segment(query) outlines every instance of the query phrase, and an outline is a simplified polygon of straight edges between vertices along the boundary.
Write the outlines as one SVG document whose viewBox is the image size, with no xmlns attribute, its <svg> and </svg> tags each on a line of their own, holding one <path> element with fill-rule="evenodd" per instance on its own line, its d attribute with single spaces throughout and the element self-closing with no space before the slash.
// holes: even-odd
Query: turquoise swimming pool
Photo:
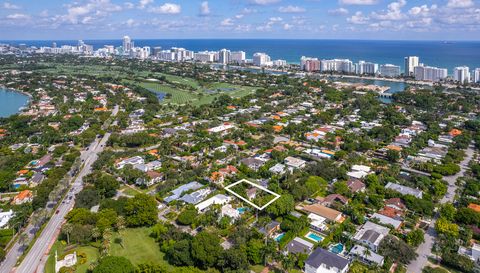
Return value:
<svg viewBox="0 0 480 273">
<path fill-rule="evenodd" d="M 305 237 L 306 237 L 316 242 L 319 242 L 323 240 L 323 237 L 318 234 L 313 232 L 309 232 Z"/>
<path fill-rule="evenodd" d="M 241 214 L 245 213 L 246 210 L 248 210 L 244 207 L 240 207 L 242 208 L 237 208 L 237 211 Z"/>
<path fill-rule="evenodd" d="M 281 242 L 280 241 L 285 235 L 285 233 L 282 233 L 278 235 L 273 239 L 277 242 Z"/>
<path fill-rule="evenodd" d="M 336 254 L 338 254 L 342 253 L 344 249 L 344 245 L 340 243 L 337 244 L 330 247 L 330 251 Z"/>
</svg>

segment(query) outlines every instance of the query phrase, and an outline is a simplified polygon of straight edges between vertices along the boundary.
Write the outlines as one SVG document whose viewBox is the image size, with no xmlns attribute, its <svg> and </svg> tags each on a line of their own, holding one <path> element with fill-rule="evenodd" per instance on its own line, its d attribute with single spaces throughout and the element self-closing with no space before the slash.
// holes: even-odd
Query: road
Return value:
<svg viewBox="0 0 480 273">
<path fill-rule="evenodd" d="M 66 198 L 57 208 L 58 213 L 53 214 L 49 221 L 17 269 L 14 268 L 18 258 L 24 252 L 24 246 L 17 242 L 7 254 L 6 258 L 0 267 L 0 272 L 34 273 L 35 272 L 41 273 L 48 257 L 48 252 L 52 244 L 57 237 L 66 215 L 74 207 L 74 202 L 75 194 L 81 191 L 83 187 L 82 181 L 83 177 L 91 173 L 93 164 L 104 149 L 111 134 L 107 132 L 103 138 L 96 138 L 90 145 L 87 150 L 82 151 L 80 158 L 84 164 L 73 182 Z M 30 223 L 25 230 L 29 236 L 34 236 L 34 226 Z M 112 116 L 116 116 L 119 108 L 117 105 L 112 112 Z M 68 200 L 68 196 L 72 196 L 72 201 Z"/>
<path fill-rule="evenodd" d="M 416 260 L 412 261 L 407 268 L 407 273 L 421 273 L 423 268 L 428 264 L 428 258 L 431 254 L 431 250 L 436 238 L 435 223 L 439 216 L 438 212 L 434 217 L 426 231 L 425 236 L 425 241 L 417 248 L 417 252 L 418 256 Z M 462 162 L 460 163 L 461 171 L 455 175 L 451 176 L 447 176 L 443 178 L 448 183 L 448 187 L 447 192 L 443 198 L 440 201 L 441 204 L 454 201 L 455 194 L 457 189 L 456 182 L 458 178 L 463 177 L 467 169 L 468 163 L 471 161 L 474 154 L 474 148 L 471 144 L 466 151 L 466 156 Z"/>
</svg>

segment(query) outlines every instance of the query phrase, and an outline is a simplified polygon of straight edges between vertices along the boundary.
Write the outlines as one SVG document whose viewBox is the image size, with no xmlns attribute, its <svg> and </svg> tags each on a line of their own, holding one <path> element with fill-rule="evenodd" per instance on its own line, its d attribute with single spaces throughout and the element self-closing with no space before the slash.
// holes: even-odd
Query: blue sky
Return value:
<svg viewBox="0 0 480 273">
<path fill-rule="evenodd" d="M 24 0 L 0 1 L 0 35 L 2 39 L 109 39 L 120 38 L 124 35 L 129 35 L 136 39 L 145 38 L 289 38 L 337 39 L 375 39 L 480 40 L 480 0 L 296 0 L 135 0 L 50 0 Z"/>
</svg>

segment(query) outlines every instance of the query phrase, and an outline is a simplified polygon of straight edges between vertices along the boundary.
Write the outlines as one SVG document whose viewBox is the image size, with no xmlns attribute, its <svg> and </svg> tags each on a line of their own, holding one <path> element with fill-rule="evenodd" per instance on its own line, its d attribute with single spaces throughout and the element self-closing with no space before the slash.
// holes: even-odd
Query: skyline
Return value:
<svg viewBox="0 0 480 273">
<path fill-rule="evenodd" d="M 315 0 L 294 1 L 290 0 L 268 0 L 188 1 L 184 0 L 170 1 L 147 0 L 133 1 L 103 0 L 61 1 L 42 3 L 24 0 L 0 2 L 0 26 L 3 30 L 2 40 L 62 40 L 83 39 L 87 40 L 112 39 L 127 35 L 141 39 L 277 39 L 281 38 L 298 39 L 383 40 L 468 40 L 475 41 L 474 37 L 480 37 L 480 6 L 479 1 L 470 0 L 414 1 L 399 0 L 395 1 L 377 0 L 341 0 L 337 1 Z"/>
</svg>

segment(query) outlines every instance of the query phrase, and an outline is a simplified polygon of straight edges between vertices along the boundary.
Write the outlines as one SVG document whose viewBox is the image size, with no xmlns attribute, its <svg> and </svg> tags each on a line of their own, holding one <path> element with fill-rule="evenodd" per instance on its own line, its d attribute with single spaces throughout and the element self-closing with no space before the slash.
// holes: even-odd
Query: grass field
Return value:
<svg viewBox="0 0 480 273">
<path fill-rule="evenodd" d="M 137 264 L 150 262 L 154 262 L 159 264 L 163 263 L 168 264 L 164 259 L 164 253 L 161 252 L 159 246 L 154 239 L 150 237 L 150 228 L 136 228 L 134 229 L 126 229 L 118 233 L 114 233 L 112 237 L 112 241 L 110 249 L 110 255 L 127 257 L 133 264 Z M 122 239 L 122 245 L 116 242 L 117 237 Z"/>
<path fill-rule="evenodd" d="M 150 235 L 151 229 L 149 228 L 129 228 L 112 234 L 112 237 L 109 255 L 116 256 L 122 256 L 127 258 L 135 265 L 142 263 L 152 262 L 158 264 L 164 264 L 171 267 L 164 259 L 164 253 L 160 251 L 160 247 Z M 53 246 L 46 264 L 45 273 L 55 273 L 54 266 L 55 251 L 57 251 L 59 257 L 63 257 L 64 254 L 68 254 L 74 251 L 78 254 L 85 253 L 87 257 L 87 262 L 83 264 L 77 264 L 77 273 L 86 273 L 90 264 L 98 260 L 99 256 L 99 251 L 96 247 L 88 246 L 70 247 L 66 252 L 65 249 L 67 247 L 58 240 Z M 119 242 L 118 238 L 121 238 L 121 245 Z"/>
<path fill-rule="evenodd" d="M 169 99 L 164 99 L 162 103 L 170 103 L 178 105 L 183 105 L 189 103 L 193 105 L 199 105 L 211 103 L 216 98 L 223 94 L 227 94 L 235 98 L 242 97 L 252 93 L 257 89 L 253 87 L 239 86 L 223 83 L 215 83 L 206 88 L 195 91 L 189 91 L 172 87 L 168 85 L 154 82 L 141 82 L 141 86 L 155 92 L 169 93 L 172 97 Z M 225 89 L 230 89 L 227 91 L 223 90 Z"/>
<path fill-rule="evenodd" d="M 60 242 L 56 242 L 53 246 L 50 252 L 50 255 L 46 263 L 45 269 L 45 273 L 55 273 L 55 267 L 54 263 L 55 255 L 56 250 L 60 259 L 64 254 L 68 254 L 74 251 L 78 254 L 82 253 L 86 254 L 87 263 L 81 264 L 77 264 L 77 268 L 76 273 L 86 273 L 91 263 L 95 262 L 99 256 L 99 252 L 97 248 L 90 246 L 81 246 L 65 252 L 65 246 Z"/>
</svg>

